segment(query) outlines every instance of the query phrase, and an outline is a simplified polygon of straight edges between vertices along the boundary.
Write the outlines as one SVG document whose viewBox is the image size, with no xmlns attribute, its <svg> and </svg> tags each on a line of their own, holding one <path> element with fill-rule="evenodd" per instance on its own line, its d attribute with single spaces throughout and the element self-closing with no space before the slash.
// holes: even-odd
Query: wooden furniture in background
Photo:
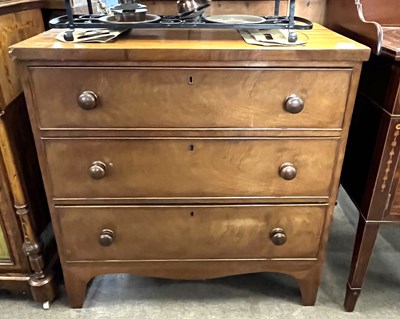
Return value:
<svg viewBox="0 0 400 319">
<path fill-rule="evenodd" d="M 111 273 L 126 273 L 176 279 L 205 279 L 247 273 L 270 271 L 289 274 L 298 280 L 304 306 L 315 303 L 330 225 L 337 194 L 343 157 L 362 61 L 368 58 L 370 49 L 316 24 L 314 29 L 300 34 L 309 40 L 305 46 L 262 48 L 246 44 L 236 30 L 133 30 L 113 43 L 97 44 L 60 43 L 54 40 L 55 29 L 11 47 L 12 54 L 24 69 L 23 81 L 57 241 L 70 305 L 80 308 L 84 301 L 87 284 L 94 276 Z"/>
<path fill-rule="evenodd" d="M 337 0 L 331 0 L 328 4 L 327 24 L 333 28 L 371 46 L 374 53 L 364 67 L 362 74 L 345 157 L 341 182 L 347 192 L 358 208 L 360 213 L 352 262 L 347 285 L 344 307 L 348 311 L 353 311 L 365 277 L 369 261 L 380 225 L 400 222 L 400 192 L 399 183 L 400 169 L 399 162 L 400 138 L 400 8 L 397 0 L 376 1 L 370 0 L 359 1 L 357 5 L 353 1 Z M 371 21 L 366 24 L 364 20 Z"/>
<path fill-rule="evenodd" d="M 387 50 L 390 57 L 396 54 L 396 36 L 393 37 L 391 29 L 399 27 L 400 12 L 398 0 L 329 0 L 327 4 L 327 8 L 326 25 L 337 31 L 350 37 L 355 38 L 371 47 L 373 53 L 377 55 L 385 55 Z M 395 43 L 391 43 L 393 38 Z"/>
<path fill-rule="evenodd" d="M 43 31 L 43 24 L 38 1 L 6 1 L 0 3 L 0 116 L 0 289 L 30 293 L 36 301 L 43 303 L 44 307 L 48 307 L 55 295 L 54 282 L 51 267 L 57 257 L 54 240 L 50 225 L 50 218 L 39 167 L 30 124 L 21 87 L 14 64 L 8 59 L 8 47 L 13 44 Z"/>
</svg>

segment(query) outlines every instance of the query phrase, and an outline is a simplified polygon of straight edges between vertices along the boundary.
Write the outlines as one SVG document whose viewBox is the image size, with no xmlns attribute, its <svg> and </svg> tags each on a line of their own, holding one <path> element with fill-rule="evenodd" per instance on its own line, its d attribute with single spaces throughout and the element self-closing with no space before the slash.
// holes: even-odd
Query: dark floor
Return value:
<svg viewBox="0 0 400 319">
<path fill-rule="evenodd" d="M 127 275 L 113 275 L 98 277 L 91 284 L 83 309 L 69 309 L 64 292 L 47 311 L 42 310 L 40 305 L 22 296 L 16 298 L 0 292 L 0 319 L 39 318 L 72 318 L 96 318 L 100 319 L 113 318 L 164 318 L 198 318 L 202 319 L 221 318 L 237 319 L 250 318 L 305 318 L 309 319 L 350 318 L 371 318 L 375 319 L 400 318 L 400 229 L 393 226 L 382 227 L 378 238 L 365 283 L 355 311 L 351 313 L 345 313 L 342 306 L 354 239 L 357 214 L 354 207 L 345 193 L 341 192 L 338 205 L 335 210 L 334 221 L 331 232 L 327 256 L 316 305 L 312 307 L 304 307 L 300 305 L 299 293 L 296 282 L 291 277 L 275 274 L 253 274 L 206 281 L 177 281 L 138 277 Z"/>
</svg>

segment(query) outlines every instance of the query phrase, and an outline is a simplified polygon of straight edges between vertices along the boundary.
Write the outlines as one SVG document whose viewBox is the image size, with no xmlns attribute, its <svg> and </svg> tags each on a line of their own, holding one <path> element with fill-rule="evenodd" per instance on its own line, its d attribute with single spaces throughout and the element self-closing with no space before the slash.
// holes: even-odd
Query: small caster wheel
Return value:
<svg viewBox="0 0 400 319">
<path fill-rule="evenodd" d="M 49 310 L 50 308 L 50 301 L 47 301 L 43 303 L 42 306 L 44 310 Z"/>
<path fill-rule="evenodd" d="M 65 31 L 63 36 L 64 40 L 68 41 L 72 41 L 74 40 L 73 31 L 74 30 L 68 30 L 66 31 Z"/>
<path fill-rule="evenodd" d="M 298 38 L 297 33 L 293 31 L 289 31 L 288 38 L 288 42 L 292 43 L 296 42 Z"/>
</svg>

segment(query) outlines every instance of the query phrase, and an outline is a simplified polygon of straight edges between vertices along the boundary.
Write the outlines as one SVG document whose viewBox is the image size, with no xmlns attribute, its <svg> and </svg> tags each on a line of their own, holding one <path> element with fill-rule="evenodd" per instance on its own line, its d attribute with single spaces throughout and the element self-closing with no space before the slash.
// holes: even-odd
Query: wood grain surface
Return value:
<svg viewBox="0 0 400 319">
<path fill-rule="evenodd" d="M 384 55 L 394 59 L 394 60 L 399 61 L 400 61 L 400 22 L 398 27 L 384 27 L 383 30 L 384 36 L 383 34 L 382 50 Z"/>
<path fill-rule="evenodd" d="M 249 69 L 143 68 L 113 68 L 93 68 L 89 70 L 80 68 L 31 68 L 31 74 L 35 103 L 38 107 L 40 128 L 122 128 L 244 128 L 341 128 L 351 74 L 351 69 L 295 69 L 287 68 Z M 78 96 L 89 89 L 97 96 L 96 108 L 84 111 L 78 104 Z M 293 114 L 285 110 L 285 101 L 292 93 L 303 99 L 305 107 L 300 113 Z"/>
<path fill-rule="evenodd" d="M 333 166 L 335 162 L 337 147 L 337 139 L 184 139 L 90 139 L 46 139 L 45 145 L 54 198 L 95 198 L 170 197 L 186 198 L 189 202 L 191 197 L 292 196 L 329 196 Z M 100 180 L 91 179 L 88 172 L 93 161 L 103 161 L 106 165 L 106 176 Z M 280 165 L 291 162 L 297 170 L 297 176 L 292 180 L 284 180 L 279 174 Z"/>
<path fill-rule="evenodd" d="M 0 3 L 0 15 L 11 13 L 19 12 L 27 10 L 35 9 L 43 7 L 44 1 L 40 0 L 1 0 Z"/>
<path fill-rule="evenodd" d="M 16 12 L 5 14 L 0 14 L 0 110 L 4 109 L 23 91 L 15 67 L 14 62 L 9 59 L 8 48 L 11 45 L 42 32 L 44 30 L 42 18 L 39 8 L 31 10 Z"/>
<path fill-rule="evenodd" d="M 381 1 L 375 0 L 364 0 L 357 2 L 346 0 L 331 0 L 327 2 L 326 17 L 326 25 L 336 31 L 346 35 L 371 47 L 373 53 L 379 55 L 384 55 L 395 60 L 399 60 L 400 34 L 400 8 L 398 0 L 385 0 Z"/>
<path fill-rule="evenodd" d="M 398 0 L 361 0 L 360 3 L 362 4 L 364 16 L 367 21 L 375 21 L 384 26 L 400 26 L 400 4 Z"/>
<path fill-rule="evenodd" d="M 316 258 L 325 215 L 325 206 L 297 206 L 291 205 L 266 206 L 262 205 L 236 206 L 190 206 L 182 207 L 160 206 L 146 206 L 126 207 L 122 206 L 102 207 L 57 207 L 57 217 L 63 231 L 61 244 L 67 261 L 147 260 L 202 259 L 271 259 L 294 258 Z M 282 245 L 274 245 L 270 238 L 270 232 L 277 227 L 282 228 L 288 240 Z M 99 244 L 99 237 L 103 229 L 111 229 L 114 233 L 114 239 L 111 245 L 104 247 Z"/>
<path fill-rule="evenodd" d="M 53 38 L 60 30 L 51 30 L 17 44 L 11 47 L 12 56 L 22 60 L 61 61 L 63 60 L 76 61 L 90 60 L 92 64 L 97 61 L 132 62 L 168 61 L 170 63 L 176 61 L 183 61 L 193 63 L 205 61 L 209 63 L 215 61 L 233 61 L 245 61 L 249 66 L 253 62 L 260 61 L 264 62 L 279 61 L 293 62 L 308 61 L 363 61 L 369 57 L 370 49 L 363 45 L 333 32 L 322 26 L 315 24 L 313 30 L 300 32 L 300 36 L 306 37 L 307 45 L 286 47 L 261 47 L 247 44 L 236 30 L 133 30 L 129 33 L 120 37 L 118 41 L 99 45 L 95 43 L 64 43 Z"/>
</svg>

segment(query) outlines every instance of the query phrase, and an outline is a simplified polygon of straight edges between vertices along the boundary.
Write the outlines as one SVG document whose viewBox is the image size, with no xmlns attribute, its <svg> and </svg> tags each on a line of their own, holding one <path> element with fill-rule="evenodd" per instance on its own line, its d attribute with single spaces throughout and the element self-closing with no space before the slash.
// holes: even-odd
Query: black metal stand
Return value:
<svg viewBox="0 0 400 319">
<path fill-rule="evenodd" d="M 289 32 L 288 39 L 289 42 L 296 42 L 297 40 L 297 33 L 293 31 L 294 27 L 294 17 L 295 5 L 295 1 L 290 1 L 289 4 L 289 19 L 288 28 Z"/>
<path fill-rule="evenodd" d="M 312 22 L 306 19 L 294 16 L 295 8 L 295 0 L 289 0 L 289 11 L 287 16 L 279 16 L 280 6 L 280 0 L 275 0 L 274 15 L 270 16 L 263 16 L 267 21 L 260 23 L 237 24 L 219 23 L 207 21 L 204 17 L 200 16 L 195 19 L 184 19 L 180 18 L 163 16 L 157 21 L 146 23 L 115 23 L 104 21 L 101 15 L 94 15 L 93 12 L 91 0 L 87 0 L 89 14 L 83 15 L 74 15 L 72 9 L 70 0 L 65 0 L 66 10 L 67 15 L 50 20 L 49 25 L 53 28 L 63 28 L 70 29 L 64 32 L 64 39 L 67 41 L 74 41 L 73 32 L 75 28 L 91 28 L 124 29 L 151 29 L 155 28 L 160 29 L 218 29 L 258 29 L 262 30 L 269 29 L 288 29 L 288 41 L 293 43 L 297 41 L 297 34 L 294 30 L 305 30 L 312 29 Z"/>
<path fill-rule="evenodd" d="M 274 13 L 275 16 L 279 16 L 280 4 L 280 0 L 275 0 L 275 4 Z"/>
</svg>

